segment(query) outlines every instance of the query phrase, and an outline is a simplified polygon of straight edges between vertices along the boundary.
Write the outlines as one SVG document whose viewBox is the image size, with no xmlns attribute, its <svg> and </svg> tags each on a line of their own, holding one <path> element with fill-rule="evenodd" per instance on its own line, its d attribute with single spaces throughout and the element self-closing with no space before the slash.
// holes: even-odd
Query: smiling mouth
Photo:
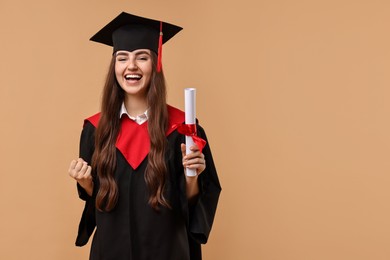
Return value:
<svg viewBox="0 0 390 260">
<path fill-rule="evenodd" d="M 131 81 L 139 81 L 142 77 L 141 75 L 135 74 L 127 74 L 126 76 L 125 74 L 125 79 Z"/>
</svg>

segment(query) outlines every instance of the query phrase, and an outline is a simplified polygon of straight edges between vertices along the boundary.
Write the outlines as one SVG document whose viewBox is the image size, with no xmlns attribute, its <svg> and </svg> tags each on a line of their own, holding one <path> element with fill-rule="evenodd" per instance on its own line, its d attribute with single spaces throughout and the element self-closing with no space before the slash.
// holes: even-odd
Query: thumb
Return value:
<svg viewBox="0 0 390 260">
<path fill-rule="evenodd" d="M 186 146 L 183 142 L 181 145 L 181 150 L 183 158 L 186 154 Z"/>
</svg>

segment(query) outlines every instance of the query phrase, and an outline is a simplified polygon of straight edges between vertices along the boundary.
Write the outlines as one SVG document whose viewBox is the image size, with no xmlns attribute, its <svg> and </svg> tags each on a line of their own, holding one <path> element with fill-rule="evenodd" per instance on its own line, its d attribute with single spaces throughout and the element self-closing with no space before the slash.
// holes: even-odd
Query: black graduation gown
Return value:
<svg viewBox="0 0 390 260">
<path fill-rule="evenodd" d="M 100 181 L 94 176 L 95 187 L 93 194 L 90 198 L 78 184 L 79 197 L 86 202 L 79 227 L 76 245 L 81 246 L 85 245 L 96 227 L 91 247 L 90 260 L 201 260 L 201 244 L 206 243 L 211 229 L 221 189 L 209 145 L 205 146 L 203 150 L 206 161 L 206 169 L 198 178 L 200 190 L 198 198 L 194 205 L 189 206 L 186 196 L 185 179 L 180 144 L 184 142 L 184 137 L 175 130 L 167 136 L 168 144 L 166 159 L 169 175 L 166 186 L 165 195 L 173 209 L 161 207 L 159 213 L 148 205 L 148 190 L 144 178 L 144 173 L 148 158 L 146 157 L 136 169 L 132 168 L 122 153 L 117 149 L 117 165 L 115 175 L 119 190 L 119 198 L 116 206 L 112 212 L 101 212 L 95 209 L 95 198 Z M 86 121 L 81 135 L 80 148 L 80 157 L 90 164 L 94 148 L 94 139 L 95 127 L 91 122 Z M 204 130 L 197 124 L 198 135 L 207 141 Z"/>
</svg>

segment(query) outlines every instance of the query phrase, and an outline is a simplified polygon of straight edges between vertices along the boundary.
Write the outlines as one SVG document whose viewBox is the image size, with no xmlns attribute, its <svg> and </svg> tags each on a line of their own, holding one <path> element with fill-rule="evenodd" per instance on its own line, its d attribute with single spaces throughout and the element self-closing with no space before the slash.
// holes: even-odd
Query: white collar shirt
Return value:
<svg viewBox="0 0 390 260">
<path fill-rule="evenodd" d="M 127 115 L 130 119 L 134 121 L 139 125 L 140 125 L 147 121 L 148 119 L 148 110 L 147 110 L 142 114 L 139 115 L 135 117 L 131 116 L 128 112 L 124 104 L 123 102 L 120 111 L 120 119 L 123 115 Z"/>
</svg>

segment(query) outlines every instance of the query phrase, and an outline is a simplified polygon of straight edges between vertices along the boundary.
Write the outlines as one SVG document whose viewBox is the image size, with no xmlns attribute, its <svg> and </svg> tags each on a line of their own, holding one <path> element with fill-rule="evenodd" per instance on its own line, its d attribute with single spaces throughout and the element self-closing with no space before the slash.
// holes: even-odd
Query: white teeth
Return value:
<svg viewBox="0 0 390 260">
<path fill-rule="evenodd" d="M 125 78 L 128 79 L 140 79 L 141 77 L 141 75 L 131 74 L 125 75 Z"/>
</svg>

